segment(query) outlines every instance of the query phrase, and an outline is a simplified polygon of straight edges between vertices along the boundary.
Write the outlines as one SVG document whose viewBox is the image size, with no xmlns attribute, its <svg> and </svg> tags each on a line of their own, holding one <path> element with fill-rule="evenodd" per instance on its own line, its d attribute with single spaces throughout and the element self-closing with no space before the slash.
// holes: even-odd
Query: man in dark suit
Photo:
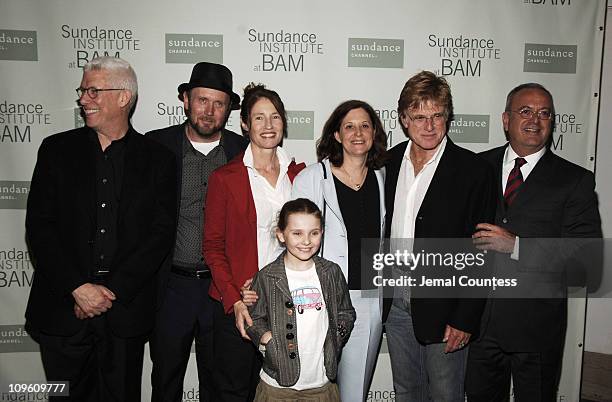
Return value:
<svg viewBox="0 0 612 402">
<path fill-rule="evenodd" d="M 495 273 L 517 278 L 520 284 L 527 285 L 529 293 L 507 293 L 505 298 L 492 297 L 488 300 L 483 319 L 481 338 L 470 347 L 466 388 L 469 401 L 507 401 L 509 396 L 511 376 L 514 387 L 515 401 L 556 401 L 566 326 L 567 305 L 565 275 L 563 256 L 584 251 L 580 246 L 585 239 L 601 237 L 601 226 L 594 188 L 594 174 L 559 157 L 549 149 L 554 123 L 554 105 L 551 93 L 540 84 L 530 83 L 518 86 L 509 92 L 502 118 L 508 144 L 481 154 L 495 168 L 498 203 L 495 224 L 479 224 L 474 239 L 483 249 L 495 250 Z M 568 238 L 584 238 L 579 241 L 562 240 Z"/>
<path fill-rule="evenodd" d="M 449 238 L 470 238 L 479 222 L 492 222 L 495 205 L 492 169 L 475 154 L 454 144 L 446 135 L 453 111 L 450 89 L 445 79 L 426 70 L 409 79 L 402 90 L 398 103 L 398 112 L 400 121 L 409 141 L 401 143 L 390 150 L 391 160 L 387 167 L 386 192 L 387 236 L 396 239 Z M 484 301 L 476 299 L 460 299 L 454 298 L 438 299 L 414 297 L 417 289 L 408 292 L 401 290 L 391 302 L 385 299 L 386 329 L 397 401 L 463 401 L 464 366 L 467 357 L 466 346 L 479 327 Z"/>
<path fill-rule="evenodd" d="M 41 144 L 29 194 L 26 219 L 27 237 L 34 260 L 35 273 L 26 313 L 26 329 L 39 344 L 47 381 L 70 381 L 70 400 L 77 401 L 139 401 L 145 337 L 153 327 L 156 290 L 155 274 L 171 247 L 175 222 L 175 168 L 173 155 L 163 147 L 136 132 L 129 123 L 129 116 L 138 96 L 136 75 L 128 63 L 118 58 L 102 57 L 85 64 L 82 81 L 77 91 L 86 126 L 47 137 Z"/>
<path fill-rule="evenodd" d="M 160 300 L 156 323 L 150 345 L 153 363 L 152 382 L 152 401 L 182 401 L 183 382 L 194 337 L 199 381 L 199 396 L 201 401 L 214 401 L 213 374 L 213 314 L 215 309 L 223 310 L 221 306 L 208 296 L 211 279 L 211 273 L 202 256 L 202 236 L 204 224 L 204 201 L 206 197 L 209 177 L 212 171 L 228 162 L 245 149 L 249 142 L 246 138 L 224 128 L 227 122 L 231 111 L 239 108 L 240 97 L 232 91 L 232 73 L 224 65 L 202 62 L 195 65 L 189 82 L 178 86 L 178 97 L 183 103 L 187 119 L 185 123 L 146 133 L 147 137 L 163 144 L 175 154 L 177 171 L 177 224 L 175 242 L 172 254 L 165 261 L 160 276 Z"/>
</svg>

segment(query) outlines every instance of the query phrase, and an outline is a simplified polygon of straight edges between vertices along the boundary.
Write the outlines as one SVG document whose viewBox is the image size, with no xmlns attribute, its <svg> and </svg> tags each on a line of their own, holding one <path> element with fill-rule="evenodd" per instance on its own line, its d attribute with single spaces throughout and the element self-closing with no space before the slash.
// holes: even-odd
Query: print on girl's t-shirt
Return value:
<svg viewBox="0 0 612 402">
<path fill-rule="evenodd" d="M 299 314 L 303 314 L 305 310 L 312 309 L 320 310 L 323 306 L 323 300 L 322 295 L 320 291 L 317 287 L 313 286 L 304 286 L 291 291 L 291 295 L 293 300 L 293 303 L 297 310 Z"/>
</svg>

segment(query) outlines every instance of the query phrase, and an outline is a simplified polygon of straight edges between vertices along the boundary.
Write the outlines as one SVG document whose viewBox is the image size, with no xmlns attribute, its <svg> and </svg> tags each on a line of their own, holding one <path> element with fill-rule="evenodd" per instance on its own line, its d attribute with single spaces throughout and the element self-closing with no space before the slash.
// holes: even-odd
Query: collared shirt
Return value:
<svg viewBox="0 0 612 402">
<path fill-rule="evenodd" d="M 186 268 L 203 269 L 204 263 L 202 255 L 202 239 L 204 223 L 204 202 L 206 197 L 208 180 L 211 173 L 217 168 L 224 165 L 227 161 L 223 146 L 222 138 L 218 145 L 209 151 L 206 155 L 198 151 L 190 141 L 185 133 L 183 138 L 181 196 L 174 253 L 173 258 L 173 264 Z"/>
<path fill-rule="evenodd" d="M 117 229 L 118 225 L 118 218 L 125 162 L 125 156 L 127 144 L 131 136 L 131 127 L 122 138 L 112 141 L 103 152 L 97 135 L 94 130 L 90 130 L 89 134 L 95 153 L 96 185 L 96 227 L 94 242 L 93 280 L 102 280 L 102 276 L 106 275 L 110 270 L 118 245 Z"/>
<path fill-rule="evenodd" d="M 407 146 L 400 169 L 396 190 L 394 202 L 394 212 L 391 227 L 391 237 L 399 239 L 413 239 L 415 236 L 415 220 L 422 203 L 446 146 L 447 140 L 445 136 L 431 159 L 427 161 L 419 173 L 415 177 L 414 167 L 410 157 L 410 151 L 413 144 L 411 141 Z"/>
<path fill-rule="evenodd" d="M 291 182 L 287 174 L 287 170 L 291 161 L 288 155 L 280 146 L 276 148 L 276 154 L 278 158 L 280 166 L 280 172 L 275 187 L 271 185 L 266 178 L 260 175 L 255 168 L 253 164 L 253 155 L 250 143 L 245 152 L 243 159 L 244 164 L 247 168 L 249 178 L 249 182 L 255 205 L 257 221 L 257 234 L 258 268 L 261 269 L 268 264 L 276 259 L 284 249 L 279 243 L 276 237 L 275 231 L 277 224 L 278 213 L 286 201 L 290 200 L 291 196 Z"/>
<path fill-rule="evenodd" d="M 515 167 L 515 159 L 519 157 L 509 144 L 504 155 L 502 173 L 502 194 L 504 193 L 510 172 Z M 525 181 L 537 163 L 539 161 L 546 151 L 546 147 L 543 147 L 542 149 L 535 153 L 523 157 L 527 162 L 520 168 L 523 179 Z"/>
<path fill-rule="evenodd" d="M 394 204 L 394 212 L 391 227 L 391 249 L 412 252 L 415 233 L 415 224 L 417 215 L 437 168 L 447 142 L 447 137 L 445 136 L 430 160 L 426 162 L 420 172 L 415 175 L 414 166 L 410 158 L 410 150 L 413 145 L 412 140 L 407 146 L 401 165 L 397 183 Z M 410 312 L 410 287 L 395 287 L 393 305 Z M 404 274 L 395 270 L 394 276 Z"/>
<path fill-rule="evenodd" d="M 505 190 L 510 172 L 514 167 L 516 158 L 519 158 L 518 154 L 514 151 L 511 145 L 508 145 L 504 154 L 502 170 L 502 195 L 505 191 Z M 524 182 L 546 151 L 546 147 L 544 147 L 537 152 L 523 157 L 527 163 L 520 167 L 521 172 Z M 519 260 L 519 246 L 520 240 L 519 236 L 516 236 L 514 247 L 510 257 L 515 260 Z"/>
</svg>

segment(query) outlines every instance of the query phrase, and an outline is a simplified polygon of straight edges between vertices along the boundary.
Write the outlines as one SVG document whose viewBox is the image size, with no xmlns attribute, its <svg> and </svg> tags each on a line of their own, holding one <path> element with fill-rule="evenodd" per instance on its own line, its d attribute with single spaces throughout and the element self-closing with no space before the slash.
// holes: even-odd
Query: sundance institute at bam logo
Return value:
<svg viewBox="0 0 612 402">
<path fill-rule="evenodd" d="M 0 289 L 13 288 L 23 288 L 30 287 L 32 284 L 34 272 L 30 257 L 29 251 L 26 249 L 19 249 L 15 247 L 0 249 Z"/>
<path fill-rule="evenodd" d="M 496 44 L 494 39 L 490 37 L 476 36 L 470 36 L 462 34 L 447 36 L 433 33 L 428 35 L 427 42 L 428 48 L 435 49 L 440 59 L 440 68 L 434 72 L 444 76 L 473 77 L 480 77 L 483 73 L 483 67 L 501 60 L 501 49 Z"/>
<path fill-rule="evenodd" d="M 542 5 L 562 6 L 570 6 L 571 4 L 571 0 L 521 0 L 524 2 L 523 3 L 527 4 L 538 5 L 538 6 Z"/>
<path fill-rule="evenodd" d="M 555 73 L 562 73 L 575 74 L 577 63 L 577 45 L 563 45 L 541 44 L 525 43 L 524 52 L 524 72 Z"/>
<path fill-rule="evenodd" d="M 109 27 L 94 25 L 90 25 L 72 26 L 64 23 L 60 28 L 60 35 L 75 51 L 75 55 L 74 59 L 68 62 L 68 68 L 73 69 L 81 68 L 87 63 L 95 58 L 104 56 L 119 57 L 130 60 L 133 53 L 141 50 L 141 42 L 132 29 L 128 27 Z"/>
<path fill-rule="evenodd" d="M 406 139 L 401 129 L 400 122 L 399 124 L 397 109 L 390 106 L 390 107 L 378 109 L 375 109 L 375 113 L 380 119 L 386 134 L 389 147 L 390 147 Z M 398 133 L 398 135 L 394 134 Z"/>
<path fill-rule="evenodd" d="M 37 44 L 37 31 L 15 30 L 10 30 L 0 29 L 0 60 L 33 61 L 38 61 Z"/>
<path fill-rule="evenodd" d="M 262 72 L 304 72 L 305 68 L 313 58 L 324 53 L 324 46 L 316 32 L 290 32 L 283 29 L 275 31 L 260 31 L 255 28 L 249 28 L 247 39 L 261 56 L 253 66 L 253 71 Z"/>
<path fill-rule="evenodd" d="M 30 143 L 32 140 L 32 133 L 37 134 L 43 126 L 51 124 L 51 115 L 47 111 L 44 105 L 40 103 L 30 102 L 16 102 L 12 100 L 0 99 L 0 144 L 5 143 Z"/>
<path fill-rule="evenodd" d="M 404 60 L 404 41 L 397 39 L 363 38 L 348 38 L 348 67 L 390 68 L 403 68 Z"/>
<path fill-rule="evenodd" d="M 223 35 L 217 34 L 185 34 L 165 33 L 166 63 L 184 63 L 193 64 L 201 61 L 205 61 L 222 64 L 223 62 Z"/>
</svg>

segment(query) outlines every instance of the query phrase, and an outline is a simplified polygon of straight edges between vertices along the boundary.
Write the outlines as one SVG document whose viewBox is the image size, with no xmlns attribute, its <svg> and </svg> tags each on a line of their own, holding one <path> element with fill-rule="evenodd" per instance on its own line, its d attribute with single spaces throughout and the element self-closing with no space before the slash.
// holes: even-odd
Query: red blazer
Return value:
<svg viewBox="0 0 612 402">
<path fill-rule="evenodd" d="M 244 152 L 235 157 L 232 161 L 214 171 L 209 178 L 205 212 L 205 220 L 203 242 L 203 252 L 205 260 L 211 271 L 213 280 L 209 293 L 211 297 L 222 302 L 226 313 L 232 313 L 234 303 L 241 299 L 240 288 L 246 280 L 252 278 L 258 271 L 257 224 L 256 211 L 248 176 L 247 169 L 243 162 Z M 291 161 L 287 173 L 292 183 L 295 176 L 305 167 L 304 163 L 297 164 Z"/>
</svg>

